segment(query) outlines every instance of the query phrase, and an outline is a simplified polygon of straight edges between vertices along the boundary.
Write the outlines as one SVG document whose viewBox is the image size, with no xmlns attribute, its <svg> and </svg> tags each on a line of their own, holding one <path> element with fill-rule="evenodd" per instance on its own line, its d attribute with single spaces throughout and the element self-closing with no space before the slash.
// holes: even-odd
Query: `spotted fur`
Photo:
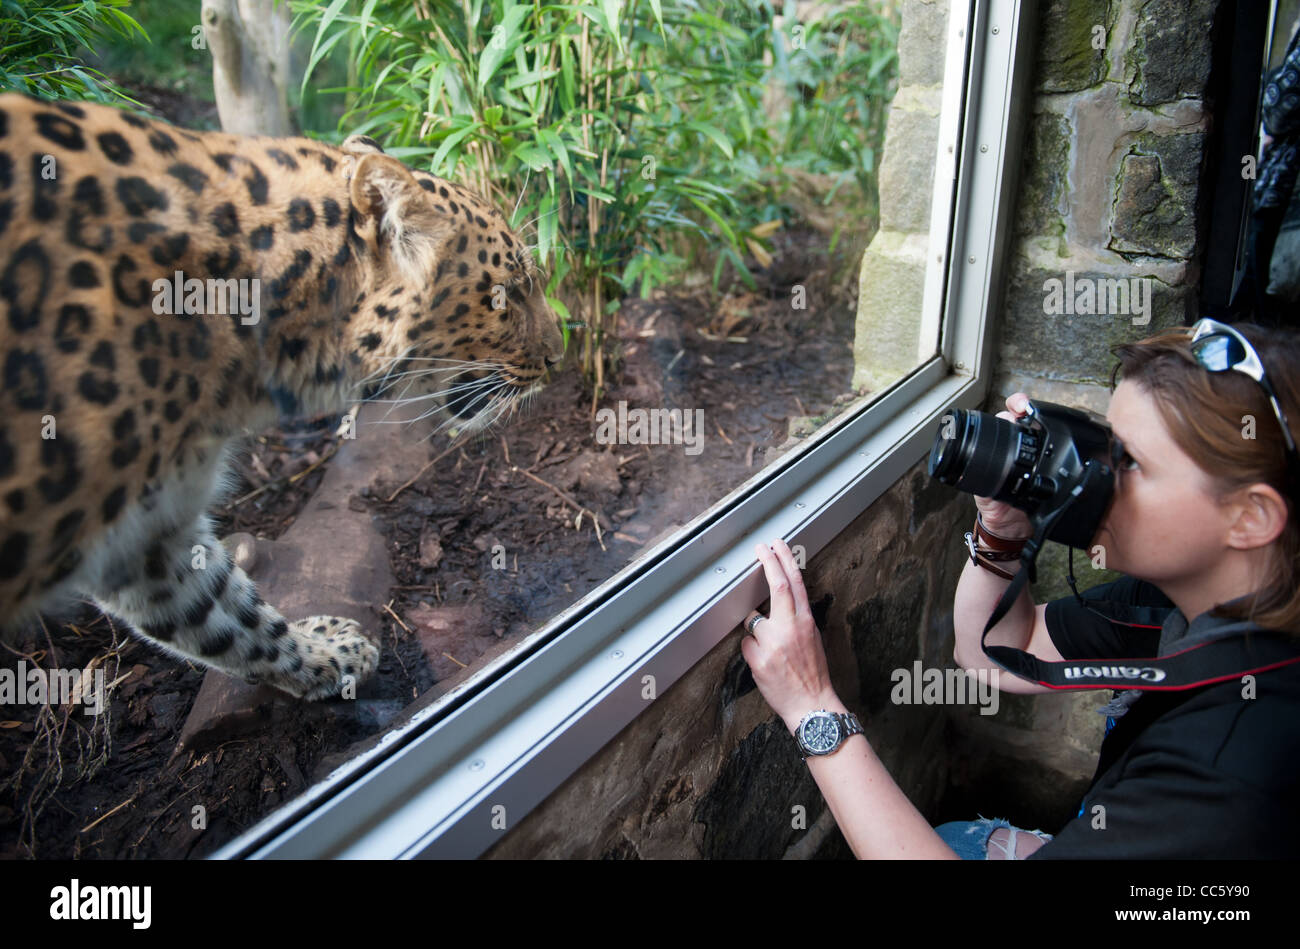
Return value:
<svg viewBox="0 0 1300 949">
<path fill-rule="evenodd" d="M 205 513 L 222 488 L 228 455 L 240 436 L 264 428 L 281 415 L 341 411 L 364 395 L 425 393 L 470 429 L 487 424 L 537 386 L 547 365 L 560 357 L 563 339 L 528 252 L 493 206 L 454 183 L 408 169 L 362 135 L 338 148 L 305 139 L 275 139 L 188 132 L 101 105 L 56 103 L 5 94 L 0 101 L 0 618 L 16 623 L 72 593 L 88 595 L 142 636 L 171 652 L 309 699 L 336 694 L 345 674 L 364 679 L 377 665 L 378 651 L 353 620 L 321 616 L 289 623 L 266 602 L 213 536 Z M 260 311 L 256 323 L 234 316 L 155 313 L 156 283 L 178 272 L 187 280 L 260 280 Z"/>
</svg>

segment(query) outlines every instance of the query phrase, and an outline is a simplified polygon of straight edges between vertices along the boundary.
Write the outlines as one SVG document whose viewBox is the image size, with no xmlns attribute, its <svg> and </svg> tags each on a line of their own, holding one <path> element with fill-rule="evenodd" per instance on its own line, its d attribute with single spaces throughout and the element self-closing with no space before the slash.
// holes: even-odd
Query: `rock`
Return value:
<svg viewBox="0 0 1300 949">
<path fill-rule="evenodd" d="M 293 700 L 269 686 L 252 686 L 242 681 L 211 670 L 205 677 L 181 732 L 172 755 L 173 759 L 187 752 L 201 752 L 231 739 L 260 729 L 269 721 L 274 703 Z"/>
<path fill-rule="evenodd" d="M 620 530 L 642 540 L 649 537 L 652 527 L 650 521 L 639 519 L 629 521 L 620 526 Z"/>
<path fill-rule="evenodd" d="M 1151 276 L 1148 322 L 1133 323 L 1139 316 L 1044 314 L 1047 282 L 1053 279 L 1064 286 L 1068 272 L 1077 287 L 1086 282 L 1097 288 L 1103 280 L 1144 278 L 1151 272 L 1132 264 L 1108 270 L 1059 271 L 1027 268 L 1014 275 L 1008 285 L 1002 319 L 1001 360 L 1005 367 L 1034 367 L 1036 377 L 1056 382 L 1107 385 L 1113 362 L 1109 347 L 1145 337 L 1167 327 L 1180 325 L 1193 302 L 1194 288 L 1170 285 Z"/>
<path fill-rule="evenodd" d="M 1078 91 L 1098 83 L 1106 76 L 1106 50 L 1094 48 L 1092 40 L 1094 26 L 1108 23 L 1108 0 L 1048 0 L 1041 4 L 1039 16 L 1042 24 L 1037 42 L 1035 86 L 1041 91 L 1050 93 Z"/>
<path fill-rule="evenodd" d="M 436 568 L 443 555 L 443 550 L 436 531 L 432 529 L 426 529 L 420 540 L 418 561 L 421 566 L 428 569 Z"/>
<path fill-rule="evenodd" d="M 1065 117 L 1050 112 L 1033 116 L 1026 130 L 1026 159 L 1023 168 L 1014 226 L 1016 235 L 1035 234 L 1063 234 L 1069 205 L 1067 180 L 1070 166 L 1071 125 Z"/>
<path fill-rule="evenodd" d="M 585 451 L 560 467 L 555 476 L 557 485 L 567 491 L 578 491 L 581 499 L 591 499 L 598 505 L 617 496 L 623 487 L 618 472 L 617 457 L 611 452 Z"/>
<path fill-rule="evenodd" d="M 358 438 L 344 442 L 329 464 L 312 499 L 278 541 L 254 541 L 256 553 L 251 574 L 264 600 L 278 609 L 289 622 L 314 614 L 357 619 L 369 635 L 377 633 L 374 606 L 388 602 L 393 579 L 386 544 L 367 509 L 355 510 L 350 502 L 375 483 L 402 484 L 422 469 L 428 449 L 399 424 L 375 424 L 364 407 L 359 420 Z M 269 686 L 252 686 L 212 669 L 206 674 L 172 756 L 263 727 L 269 718 L 284 715 L 302 716 L 323 703 L 303 703 Z M 417 533 L 425 524 L 417 516 L 414 529 Z"/>
<path fill-rule="evenodd" d="M 1141 105 L 1152 106 L 1180 99 L 1200 97 L 1204 92 L 1211 67 L 1213 29 L 1217 4 L 1212 0 L 1147 0 L 1140 4 L 1130 43 L 1125 52 L 1125 74 L 1132 102 Z"/>
<path fill-rule="evenodd" d="M 1196 205 L 1205 141 L 1204 133 L 1193 131 L 1169 135 L 1145 133 L 1138 136 L 1121 162 L 1118 187 L 1112 208 L 1110 248 L 1120 252 L 1141 254 L 1180 260 L 1191 259 L 1196 247 Z"/>
<path fill-rule="evenodd" d="M 257 542 L 253 535 L 246 532 L 238 532 L 223 538 L 221 542 L 236 565 L 251 575 L 257 560 Z"/>
<path fill-rule="evenodd" d="M 696 797 L 691 819 L 705 826 L 700 851 L 705 858 L 740 858 L 757 859 L 773 853 L 779 854 L 804 835 L 801 830 L 792 829 L 790 821 L 771 820 L 770 813 L 790 814 L 793 806 L 801 804 L 807 807 L 809 822 L 814 821 L 824 806 L 808 768 L 792 749 L 793 739 L 779 719 L 762 723 L 741 741 L 722 764 L 717 779 L 701 794 L 695 796 L 692 789 L 672 788 L 660 793 L 666 804 L 675 799 L 688 808 L 691 798 Z M 771 801 L 771 808 L 736 808 L 735 803 L 739 799 Z"/>
</svg>

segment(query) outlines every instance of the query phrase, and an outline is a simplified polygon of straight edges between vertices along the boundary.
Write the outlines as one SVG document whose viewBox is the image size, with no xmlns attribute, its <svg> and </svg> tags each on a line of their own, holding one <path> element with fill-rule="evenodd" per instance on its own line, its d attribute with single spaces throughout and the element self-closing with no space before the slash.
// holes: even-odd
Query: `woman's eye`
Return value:
<svg viewBox="0 0 1300 949">
<path fill-rule="evenodd" d="M 1138 464 L 1134 458 L 1126 451 L 1122 455 L 1119 464 L 1120 470 L 1137 470 Z"/>
</svg>

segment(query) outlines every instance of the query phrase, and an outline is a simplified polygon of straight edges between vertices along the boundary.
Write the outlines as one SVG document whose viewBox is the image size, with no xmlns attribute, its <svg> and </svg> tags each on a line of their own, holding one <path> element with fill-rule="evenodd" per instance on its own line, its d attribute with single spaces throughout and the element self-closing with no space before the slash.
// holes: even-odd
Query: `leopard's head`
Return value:
<svg viewBox="0 0 1300 949">
<path fill-rule="evenodd" d="M 538 389 L 545 369 L 559 361 L 565 348 L 558 317 L 545 298 L 545 282 L 528 249 L 494 206 L 462 186 L 406 167 L 366 137 L 352 136 L 342 146 L 354 160 L 349 186 L 356 230 L 370 246 L 372 264 L 348 322 L 372 398 L 440 402 L 467 432 L 487 426 Z"/>
</svg>

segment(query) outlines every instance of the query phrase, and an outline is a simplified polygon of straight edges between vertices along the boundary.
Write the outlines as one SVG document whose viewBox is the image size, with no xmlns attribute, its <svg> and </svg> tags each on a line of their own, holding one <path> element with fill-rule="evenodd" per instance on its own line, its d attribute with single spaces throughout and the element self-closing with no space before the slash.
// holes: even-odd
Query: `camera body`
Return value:
<svg viewBox="0 0 1300 949">
<path fill-rule="evenodd" d="M 1030 401 L 1026 414 L 1014 422 L 986 413 L 958 408 L 944 416 L 930 455 L 928 470 L 931 476 L 962 491 L 1002 501 L 1026 512 L 1037 533 L 1046 524 L 1046 538 L 1087 551 L 1112 500 L 1122 446 L 1105 421 L 1085 411 L 1051 403 Z"/>
</svg>

